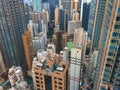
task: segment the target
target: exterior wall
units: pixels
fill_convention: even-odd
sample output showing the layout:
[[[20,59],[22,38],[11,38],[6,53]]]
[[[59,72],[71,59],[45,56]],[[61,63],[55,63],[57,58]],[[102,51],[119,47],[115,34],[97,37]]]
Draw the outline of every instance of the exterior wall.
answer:
[[[29,31],[27,32],[24,34],[23,33],[22,39],[23,37],[23,42],[24,46],[26,59],[27,61],[26,60],[27,64],[28,70],[31,71],[32,65],[32,61],[34,56],[34,52],[32,40],[31,32]]]
[[[55,9],[55,16],[54,21],[55,19],[55,25],[58,24],[59,20],[59,8],[57,6]]]
[[[74,48],[72,48],[71,53],[70,67],[69,71],[70,73],[70,90],[79,90],[80,81],[81,69],[80,71],[81,67],[81,61],[82,49]]]
[[[0,40],[1,50],[3,54],[4,61],[6,65],[6,66],[10,67],[14,65],[17,66],[17,65],[21,66],[25,71],[26,69],[26,62],[25,57],[24,48],[22,40],[22,34],[28,29],[26,29],[27,27],[25,19],[25,15],[23,0],[0,0],[0,8],[1,6],[0,14],[1,12],[0,23],[1,27],[0,32]]]
[[[120,34],[118,30],[119,30],[119,14],[117,13],[120,13],[119,11],[120,1],[118,0],[114,0],[110,1],[106,1],[106,7],[104,17],[104,21],[102,29],[101,39],[100,44],[100,51],[98,57],[97,68],[95,78],[95,82],[96,82],[98,83],[94,83],[94,90],[100,90],[98,89],[103,90],[107,90],[110,84],[111,85],[112,83],[113,87],[118,87],[119,89],[119,83],[115,84],[116,81],[120,81],[119,80],[113,81],[118,77],[114,74],[117,74],[113,71],[116,70],[118,72],[119,70],[116,63],[118,59],[116,58],[118,58],[117,53],[119,56],[119,43],[118,38],[119,40],[119,34]],[[114,75],[114,79],[113,77]]]

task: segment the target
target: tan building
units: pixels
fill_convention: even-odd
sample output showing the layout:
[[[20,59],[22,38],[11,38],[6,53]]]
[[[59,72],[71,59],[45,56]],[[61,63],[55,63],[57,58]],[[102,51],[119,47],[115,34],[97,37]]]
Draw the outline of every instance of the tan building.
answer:
[[[77,12],[76,11],[73,15],[73,21],[79,21],[79,13]]]
[[[4,63],[1,51],[0,52],[0,74],[4,73],[6,70],[5,63]]]
[[[33,77],[34,85],[36,90],[67,90],[67,78],[68,74],[67,76],[68,68],[68,62],[66,61],[61,60],[59,55],[54,53],[50,53],[45,51],[38,51],[37,55],[38,56],[34,58],[32,68]]]
[[[24,35],[23,33],[22,39],[23,37],[23,41],[25,53],[26,58],[27,62],[26,60],[28,69],[30,72],[32,65],[32,61],[34,56],[34,52],[32,40],[31,32],[29,31],[27,31]]]
[[[55,14],[54,17],[55,15],[54,21],[55,19],[55,25],[58,24],[59,20],[59,8],[57,6],[55,9]]]

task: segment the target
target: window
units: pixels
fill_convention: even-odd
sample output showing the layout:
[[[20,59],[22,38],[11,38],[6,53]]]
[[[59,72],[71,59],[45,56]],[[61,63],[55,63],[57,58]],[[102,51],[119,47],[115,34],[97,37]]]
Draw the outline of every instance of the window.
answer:
[[[120,8],[118,8],[118,12],[120,15]]]
[[[58,88],[62,90],[62,87],[60,87]]]
[[[110,46],[109,49],[110,50],[112,51],[115,50],[115,46]]]
[[[120,17],[117,17],[116,21],[120,21]]]
[[[117,32],[113,32],[113,36],[118,36],[119,34]]]
[[[120,25],[116,25],[115,24],[114,29],[120,29]]]
[[[40,78],[36,76],[36,79],[38,79]]]
[[[58,78],[58,80],[63,80],[60,78]]]

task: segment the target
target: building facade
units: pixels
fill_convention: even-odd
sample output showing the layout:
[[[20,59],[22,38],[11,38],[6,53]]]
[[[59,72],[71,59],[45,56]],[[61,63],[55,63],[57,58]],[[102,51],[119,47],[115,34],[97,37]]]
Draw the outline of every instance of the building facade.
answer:
[[[92,35],[94,27],[94,23],[95,19],[97,13],[96,12],[98,4],[97,6],[98,2],[98,0],[92,0],[90,4],[89,18],[88,23],[88,30],[87,28],[89,38],[90,38],[91,41],[92,39]]]
[[[26,69],[26,61],[25,57],[24,48],[22,40],[22,34],[28,29],[26,29],[27,27],[25,19],[25,14],[23,0],[1,0],[0,3],[1,10],[0,11],[1,14],[0,19],[0,26],[1,24],[0,33],[0,41],[1,49],[6,66],[10,67],[14,65],[18,65],[25,69]]]
[[[90,7],[90,3],[83,3],[83,11],[82,15],[83,13],[82,18],[82,27],[83,27],[86,32],[88,28],[88,23],[89,15]]]
[[[27,65],[28,70],[31,71],[32,66],[32,62],[34,55],[34,50],[32,40],[32,36],[30,31],[27,31],[27,32],[23,34],[22,39],[23,37],[23,42],[24,46],[26,59]]]
[[[117,87],[117,90],[119,90],[120,88],[120,79],[119,68],[120,64],[119,60],[120,56],[119,58],[120,52],[120,40],[119,42],[120,36],[119,38],[120,32],[120,22],[119,24],[120,18],[120,1],[118,0],[112,0],[110,1],[106,0],[105,3],[104,0],[101,0],[100,3],[104,1],[105,6],[105,10],[102,28],[102,31],[100,43],[100,50],[99,50],[97,66],[95,74],[94,83],[95,81],[94,86],[94,90],[108,90],[110,86],[111,86],[116,89]]]
[[[68,69],[68,62],[66,61],[61,60],[59,55],[57,54],[44,51],[38,51],[37,53],[37,57],[34,58],[33,63],[32,70],[33,76],[34,86],[36,90],[43,90],[41,89],[46,90],[67,90],[67,79],[68,75],[67,77]]]

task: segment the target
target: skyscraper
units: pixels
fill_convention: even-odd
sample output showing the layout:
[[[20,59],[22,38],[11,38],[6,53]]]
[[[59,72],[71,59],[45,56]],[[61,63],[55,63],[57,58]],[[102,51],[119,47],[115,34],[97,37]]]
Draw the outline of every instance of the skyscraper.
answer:
[[[81,58],[82,52],[82,48],[72,48],[71,53],[71,57],[70,66],[70,70],[69,68],[70,72],[70,90],[79,90],[80,85],[80,81],[81,69]]]
[[[98,6],[99,7],[95,9],[97,9],[96,12],[97,13],[95,18],[94,23],[95,27],[93,28],[92,41],[91,50],[93,53],[94,49],[98,48],[100,40],[100,38],[102,27],[103,20],[105,11],[106,0],[102,1],[104,0],[99,1],[101,0],[99,0]]]
[[[83,3],[83,9],[82,22],[82,27],[83,27],[86,32],[88,28],[88,23],[89,15],[90,3]]]
[[[120,0],[112,0],[108,1],[100,0],[99,3],[99,5],[103,5],[104,6],[102,3],[106,4],[105,5],[105,9],[102,26],[102,31],[101,38],[99,46],[100,47],[99,50],[97,65],[94,81],[94,90],[110,90],[108,89],[111,85],[114,89],[115,90],[119,90],[120,88],[120,57],[120,26]],[[97,14],[101,16],[101,17],[98,18],[102,18],[101,13]],[[102,6],[101,8],[103,8]]]
[[[41,12],[42,8],[42,0],[32,0],[33,6],[33,11],[36,12]]]
[[[27,65],[28,70],[31,71],[32,66],[32,62],[34,55],[34,50],[32,40],[32,36],[30,31],[28,31],[22,35],[23,42],[24,46],[26,59]]]
[[[6,65],[9,67],[13,65],[20,65],[21,67],[25,69],[26,67],[26,62],[24,50],[22,39],[22,34],[27,30],[26,27],[27,27],[25,22],[25,18],[23,0],[0,0],[0,8],[1,6],[0,15],[0,40],[1,50],[3,54],[3,57]]]
[[[90,4],[89,18],[88,23],[88,27],[87,32],[88,30],[88,35],[90,38],[91,41],[92,39],[92,35],[94,27],[95,27],[94,22],[97,15],[96,16],[97,13],[96,12],[98,5],[98,0],[92,0]]]
[[[54,12],[55,16],[54,14],[55,18],[54,16],[55,25],[58,24],[59,20],[59,9],[60,8],[56,7]]]

